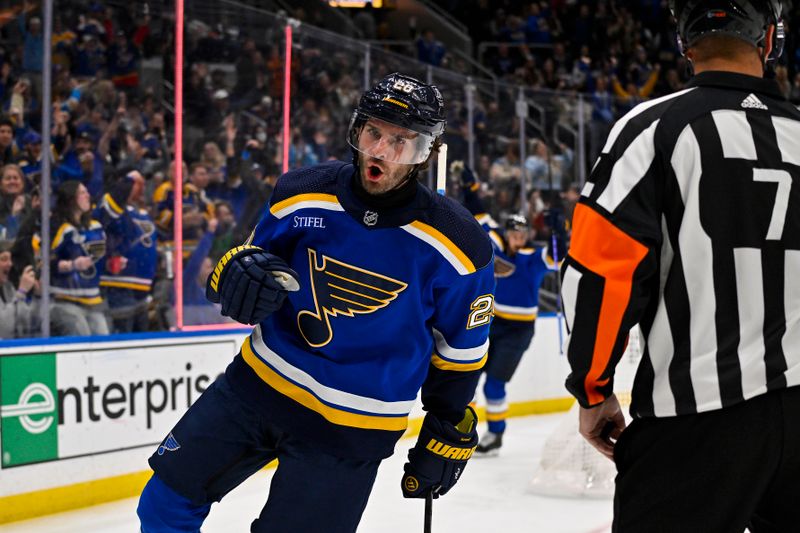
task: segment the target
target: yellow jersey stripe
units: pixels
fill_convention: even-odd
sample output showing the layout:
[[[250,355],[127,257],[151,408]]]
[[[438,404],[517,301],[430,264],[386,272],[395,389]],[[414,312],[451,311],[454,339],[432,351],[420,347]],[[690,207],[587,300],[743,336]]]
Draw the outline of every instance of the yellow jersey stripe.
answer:
[[[335,195],[322,193],[306,193],[293,196],[277,203],[270,207],[270,211],[275,217],[280,218],[299,209],[306,207],[313,207],[332,210],[342,211],[343,209]]]
[[[148,292],[151,288],[150,285],[139,284],[126,282],[110,281],[105,281],[101,280],[99,285],[103,287],[120,288],[129,289]]]
[[[54,295],[55,299],[69,301],[78,303],[86,305],[96,305],[100,304],[104,301],[101,296],[89,297],[90,298],[82,297],[77,297],[65,295],[56,294]]]
[[[462,274],[474,273],[477,270],[471,260],[448,238],[434,227],[416,220],[402,227],[414,235],[424,240],[433,246]]]
[[[508,416],[508,410],[504,410],[504,411],[496,413],[491,413],[487,411],[485,417],[487,421],[492,422],[497,421],[501,421],[505,420]]]
[[[168,193],[172,190],[172,181],[162,183],[154,192],[153,195],[153,202],[157,203],[165,201]]]
[[[483,356],[480,360],[470,363],[457,363],[446,360],[439,356],[438,354],[434,353],[431,358],[431,362],[437,369],[449,371],[465,371],[479,370],[485,365],[488,355],[488,353]]]
[[[109,193],[105,193],[105,197],[108,204],[114,212],[118,214],[122,214],[125,210],[122,208],[117,204]]]
[[[74,227],[66,222],[59,227],[52,241],[51,250],[55,249],[60,245],[63,240],[64,234],[70,229]]]
[[[519,321],[534,321],[538,317],[537,313],[525,314],[505,313],[507,312],[498,311],[496,307],[493,314],[497,317],[508,320]]]
[[[493,230],[490,230],[488,234],[491,239],[501,251],[505,251],[503,240],[497,232]]]
[[[250,336],[243,343],[241,352],[245,361],[265,383],[277,391],[309,409],[318,413],[330,422],[339,425],[364,429],[395,431],[405,431],[408,425],[408,416],[392,417],[375,416],[349,412],[331,407],[325,404],[308,391],[296,385],[274,371],[257,357],[252,349]]]

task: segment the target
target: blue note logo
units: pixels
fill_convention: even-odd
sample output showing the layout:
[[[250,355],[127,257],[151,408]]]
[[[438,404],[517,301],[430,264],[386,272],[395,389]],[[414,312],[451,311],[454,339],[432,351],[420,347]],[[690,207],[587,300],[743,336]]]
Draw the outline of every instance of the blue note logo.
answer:
[[[357,315],[370,314],[389,305],[408,285],[404,282],[342,262],[322,254],[322,264],[318,266],[316,250],[308,249],[311,284],[314,300],[314,310],[301,310],[297,316],[298,328],[309,346],[316,348],[324,346],[332,340],[334,335],[331,318],[339,316],[352,318]]]
[[[173,452],[178,450],[181,446],[175,438],[171,432],[162,444],[159,447],[157,451],[158,455],[164,455],[165,451]]]

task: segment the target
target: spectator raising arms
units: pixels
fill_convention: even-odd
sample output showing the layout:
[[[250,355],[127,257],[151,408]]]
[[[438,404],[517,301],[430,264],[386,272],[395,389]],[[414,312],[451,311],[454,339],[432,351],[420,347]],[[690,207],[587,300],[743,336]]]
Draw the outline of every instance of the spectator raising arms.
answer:
[[[157,258],[155,224],[147,210],[143,208],[144,177],[137,171],[133,171],[119,179],[110,189],[94,212],[94,217],[101,221],[107,235],[107,249],[104,271],[101,275],[100,284],[108,305],[114,333],[144,332],[149,330],[148,307],[153,281],[156,272]]]

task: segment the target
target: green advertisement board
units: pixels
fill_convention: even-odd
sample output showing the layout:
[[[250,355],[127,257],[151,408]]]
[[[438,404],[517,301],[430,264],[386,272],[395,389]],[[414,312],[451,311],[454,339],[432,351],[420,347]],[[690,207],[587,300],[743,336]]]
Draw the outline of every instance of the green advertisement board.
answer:
[[[58,396],[56,386],[56,357],[54,353],[44,354],[12,356],[0,358],[0,447],[2,451],[2,466],[8,467],[50,460],[58,458]]]

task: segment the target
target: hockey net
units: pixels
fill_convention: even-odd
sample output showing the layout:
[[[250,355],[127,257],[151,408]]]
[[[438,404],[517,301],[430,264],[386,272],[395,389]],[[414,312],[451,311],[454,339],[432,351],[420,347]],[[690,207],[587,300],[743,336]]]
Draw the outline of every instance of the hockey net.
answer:
[[[616,471],[614,463],[602,455],[585,440],[578,432],[578,402],[565,414],[553,433],[546,439],[539,464],[530,485],[531,492],[548,496],[576,498],[613,498]],[[615,392],[628,421],[628,410],[631,399],[630,393],[636,369],[641,358],[641,336],[638,326],[631,330],[627,349],[615,371]]]

